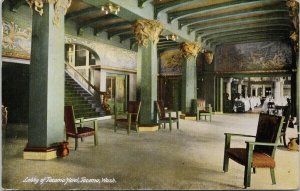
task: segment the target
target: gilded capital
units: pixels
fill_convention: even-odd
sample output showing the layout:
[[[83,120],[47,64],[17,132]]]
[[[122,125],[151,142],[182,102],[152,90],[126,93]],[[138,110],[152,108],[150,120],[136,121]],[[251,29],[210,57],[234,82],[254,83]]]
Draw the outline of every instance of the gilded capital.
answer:
[[[44,3],[54,4],[54,9],[55,13],[54,14],[53,23],[55,26],[59,26],[60,19],[60,13],[61,9],[64,13],[64,15],[66,14],[67,10],[70,6],[72,2],[72,0],[27,0],[25,1],[29,4],[30,8],[34,8],[34,10],[38,12],[42,17],[43,13],[43,9]]]
[[[157,43],[159,40],[159,35],[161,34],[163,27],[163,26],[159,21],[155,20],[138,20],[133,24],[133,28],[138,44],[138,45],[147,47],[148,43],[148,41],[150,41],[154,43]]]
[[[195,43],[190,43],[184,42],[180,44],[180,49],[182,53],[185,58],[197,57],[198,54],[201,50],[201,46],[199,44]]]

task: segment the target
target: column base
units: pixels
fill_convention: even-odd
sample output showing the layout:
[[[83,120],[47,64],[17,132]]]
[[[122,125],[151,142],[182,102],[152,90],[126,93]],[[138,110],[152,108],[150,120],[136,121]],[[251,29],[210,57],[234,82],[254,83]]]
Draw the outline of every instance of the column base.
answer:
[[[189,120],[196,120],[196,116],[191,116],[184,114],[180,114],[180,119]]]
[[[30,147],[26,146],[26,147],[23,151],[23,159],[28,160],[49,160],[60,157],[64,157],[68,155],[69,154],[69,150],[67,146],[68,144],[68,142],[62,142],[58,144],[57,144],[54,146],[46,148],[42,147]]]
[[[140,124],[139,127],[139,132],[153,132],[158,131],[159,127],[159,125],[157,124]]]

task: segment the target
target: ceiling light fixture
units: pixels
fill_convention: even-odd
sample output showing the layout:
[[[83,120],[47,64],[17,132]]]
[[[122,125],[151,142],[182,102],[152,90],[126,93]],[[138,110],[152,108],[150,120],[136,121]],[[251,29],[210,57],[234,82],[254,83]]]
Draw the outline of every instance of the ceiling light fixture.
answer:
[[[110,3],[108,3],[102,6],[101,7],[101,11],[104,11],[106,15],[107,14],[113,14],[117,15],[120,10],[120,6]]]
[[[166,36],[166,39],[169,40],[176,41],[178,38],[178,36],[174,34],[170,34]]]

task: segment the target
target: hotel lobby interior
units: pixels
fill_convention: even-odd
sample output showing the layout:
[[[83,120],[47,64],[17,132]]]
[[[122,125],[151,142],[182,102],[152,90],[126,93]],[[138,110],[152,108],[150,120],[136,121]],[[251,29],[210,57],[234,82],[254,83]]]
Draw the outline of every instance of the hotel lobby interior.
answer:
[[[206,190],[299,190],[299,107],[300,95],[299,52],[299,0],[99,0],[4,0],[1,4],[2,15],[1,56],[1,90],[0,99],[2,104],[1,143],[1,189],[6,190]]]

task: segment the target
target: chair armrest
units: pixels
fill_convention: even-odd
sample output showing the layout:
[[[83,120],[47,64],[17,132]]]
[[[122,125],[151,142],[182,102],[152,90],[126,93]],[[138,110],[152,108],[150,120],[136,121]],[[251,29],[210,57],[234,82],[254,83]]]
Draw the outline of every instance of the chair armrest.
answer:
[[[238,134],[230,133],[224,133],[225,135],[225,150],[230,148],[231,138],[233,136],[242,137],[246,137],[255,138],[255,136],[251,135]]]
[[[277,146],[280,144],[274,143],[270,143],[262,142],[258,142],[244,141],[247,143],[245,144],[256,145],[270,146],[275,147],[273,146]]]
[[[76,122],[75,124],[79,124],[81,126],[79,127],[75,127],[77,128],[81,128],[84,123],[89,122],[94,122],[94,128],[96,131],[97,127],[96,129],[97,125],[97,121],[99,120],[95,119],[92,119],[84,120],[84,118],[78,118],[76,119],[80,120],[80,122]]]
[[[227,136],[234,136],[247,137],[254,137],[255,139],[255,136],[253,135],[237,134],[233,133],[224,133],[226,137]]]

